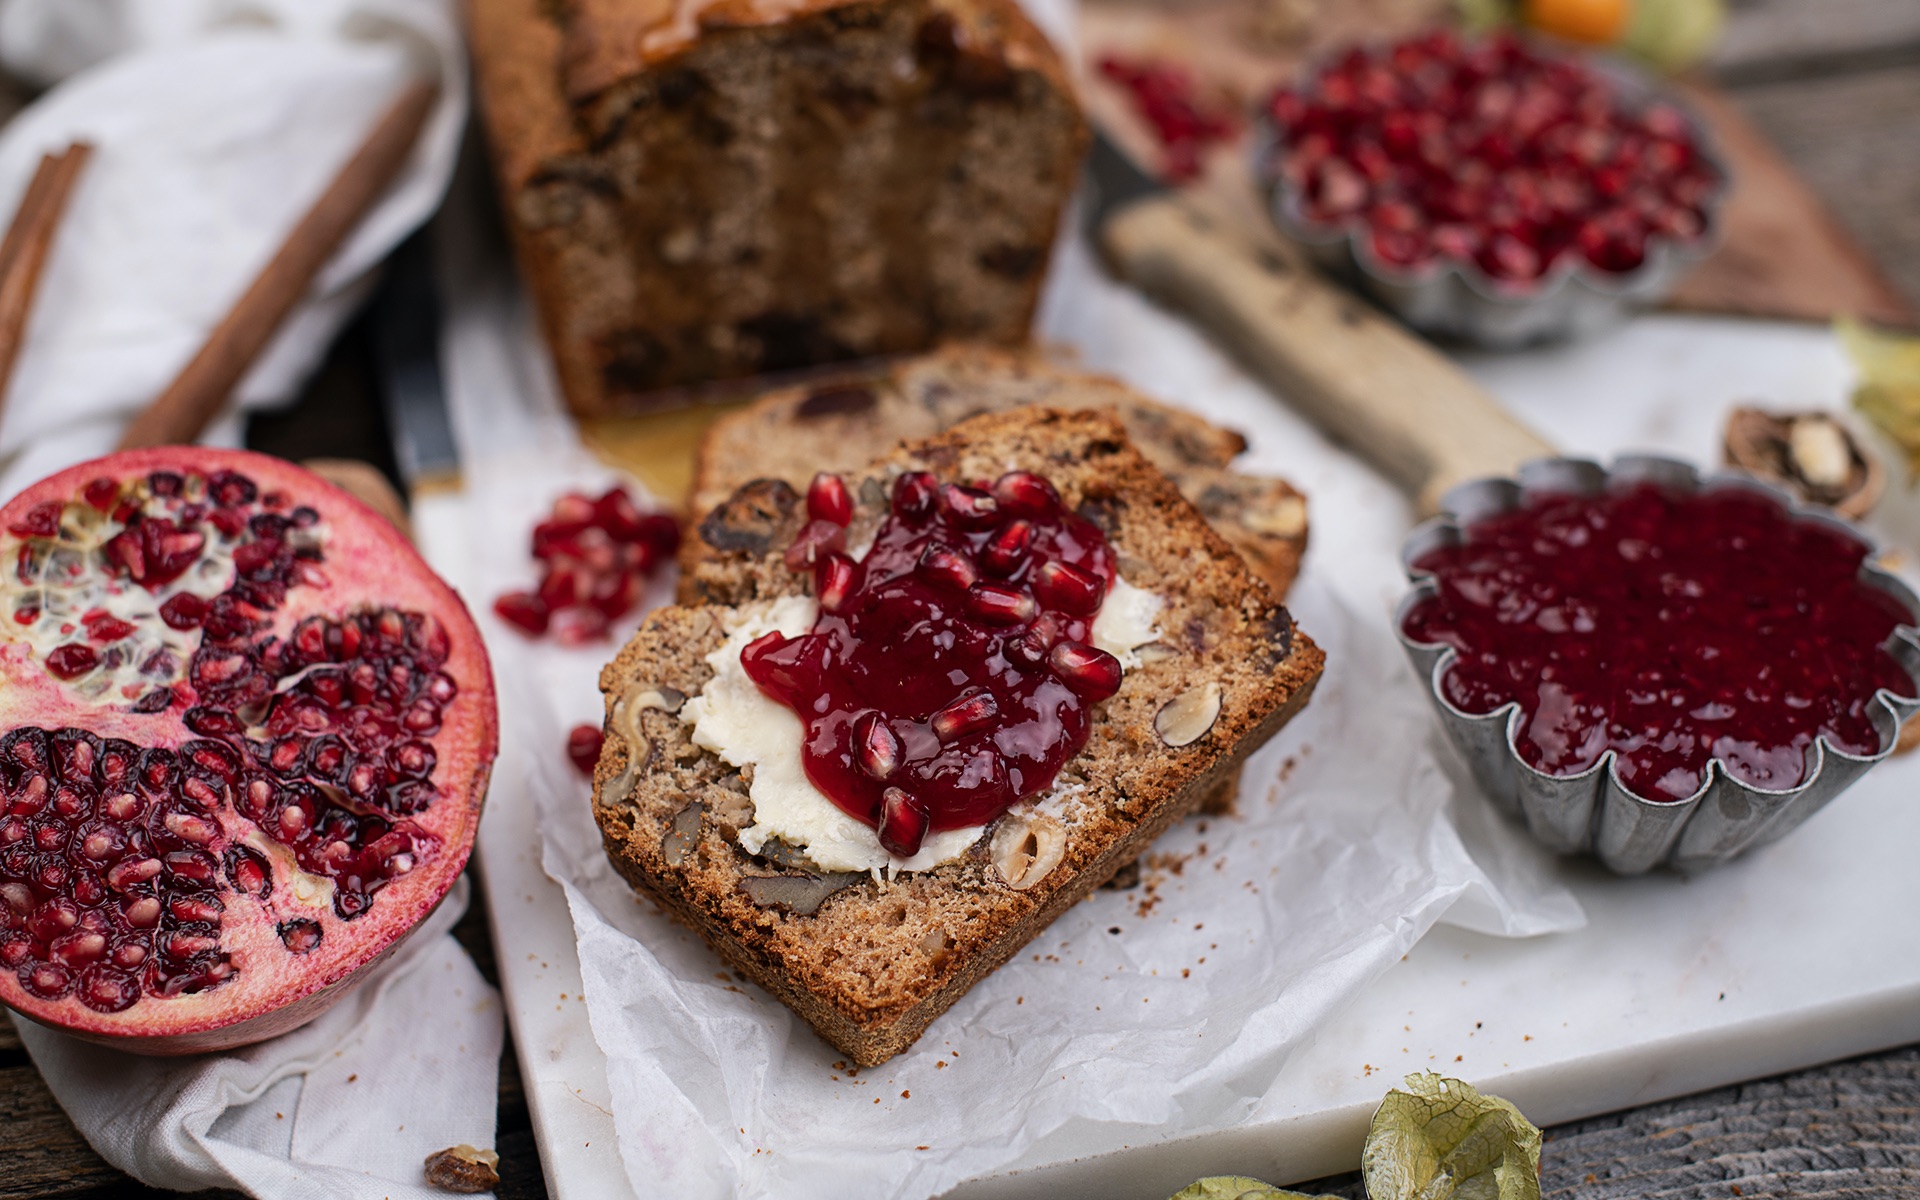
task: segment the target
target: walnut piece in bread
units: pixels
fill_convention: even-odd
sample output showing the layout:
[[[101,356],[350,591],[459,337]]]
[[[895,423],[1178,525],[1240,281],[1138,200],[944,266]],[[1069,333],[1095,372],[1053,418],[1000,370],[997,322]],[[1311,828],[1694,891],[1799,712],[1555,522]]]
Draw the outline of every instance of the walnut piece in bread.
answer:
[[[716,548],[700,534],[705,519],[750,480],[780,480],[788,486],[785,493],[764,484],[753,495],[760,506],[798,496],[816,471],[849,471],[884,454],[903,441],[929,436],[973,416],[1035,404],[1060,409],[1111,409],[1120,417],[1134,446],[1167,476],[1282,599],[1297,575],[1308,537],[1306,498],[1283,479],[1232,471],[1228,465],[1247,447],[1244,438],[1188,412],[1153,401],[1114,378],[1055,366],[1033,353],[956,342],[931,353],[838,375],[832,379],[774,390],[711,424],[697,457],[687,536],[682,547],[680,600],[689,604],[703,599],[701,567]],[[716,524],[716,536],[727,539],[728,527]]]
[[[981,416],[904,447],[845,479],[856,506],[847,538],[856,545],[885,519],[892,480],[906,471],[930,471],[946,483],[991,479],[1012,468],[1042,474],[1056,486],[1066,509],[1100,525],[1128,584],[1161,597],[1153,653],[1139,653],[1114,694],[1095,709],[1086,746],[1068,762],[1048,794],[1018,802],[948,862],[909,872],[821,870],[797,847],[771,841],[749,854],[741,834],[755,824],[753,779],[694,741],[686,712],[715,676],[710,657],[744,616],[810,591],[811,579],[788,569],[784,554],[807,515],[788,513],[710,564],[707,585],[716,603],[656,610],[601,675],[608,711],[605,748],[594,775],[594,810],[611,860],[623,876],[701,934],[726,961],[778,997],[854,1061],[871,1066],[902,1052],[965,991],[1138,854],[1168,825],[1195,806],[1308,701],[1324,657],[1257,577],[1104,412],[1025,409]],[[1171,736],[1155,725],[1171,703],[1182,710]]]

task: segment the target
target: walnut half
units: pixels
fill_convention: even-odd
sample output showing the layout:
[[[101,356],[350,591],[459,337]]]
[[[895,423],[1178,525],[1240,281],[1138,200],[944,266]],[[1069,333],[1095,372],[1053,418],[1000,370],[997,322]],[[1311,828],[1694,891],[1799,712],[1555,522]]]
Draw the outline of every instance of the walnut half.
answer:
[[[1825,412],[1771,413],[1752,408],[1737,408],[1729,415],[1725,433],[1725,456],[1727,463],[1790,490],[1801,502],[1829,506],[1842,516],[1858,520],[1873,508],[1884,487],[1884,470],[1879,461],[1867,453],[1839,420]]]

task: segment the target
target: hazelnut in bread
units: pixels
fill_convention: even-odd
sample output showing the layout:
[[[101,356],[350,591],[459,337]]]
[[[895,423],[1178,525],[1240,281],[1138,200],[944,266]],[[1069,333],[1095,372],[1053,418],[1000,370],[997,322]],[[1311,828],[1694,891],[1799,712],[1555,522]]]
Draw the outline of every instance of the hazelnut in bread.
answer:
[[[779,514],[717,556],[708,581],[714,603],[656,610],[602,674],[607,736],[594,778],[594,811],[613,865],[856,1062],[875,1065],[907,1049],[940,1013],[1187,812],[1307,702],[1324,659],[1265,585],[1103,412],[1027,408],[970,419],[856,470],[815,480],[800,511]]]
[[[920,350],[948,337],[1024,342],[1064,202],[1073,188],[1087,134],[1062,61],[1013,0],[466,0],[478,87],[507,225],[572,410],[586,417],[665,404],[668,390],[855,358]]]
[[[702,566],[714,553],[703,524],[736,490],[754,480],[782,480],[789,489],[778,496],[794,504],[815,472],[851,470],[884,454],[902,441],[926,437],[976,415],[1034,404],[1063,410],[1110,409],[1120,418],[1134,446],[1178,487],[1280,598],[1284,598],[1298,571],[1308,535],[1306,498],[1283,479],[1231,470],[1230,462],[1247,448],[1244,437],[1187,411],[1160,404],[1111,377],[1054,366],[1035,353],[956,342],[929,353],[838,374],[830,379],[777,389],[716,420],[705,433],[697,457],[686,539],[682,544],[680,600],[690,604],[704,599]],[[725,514],[716,518],[715,537],[726,541]]]

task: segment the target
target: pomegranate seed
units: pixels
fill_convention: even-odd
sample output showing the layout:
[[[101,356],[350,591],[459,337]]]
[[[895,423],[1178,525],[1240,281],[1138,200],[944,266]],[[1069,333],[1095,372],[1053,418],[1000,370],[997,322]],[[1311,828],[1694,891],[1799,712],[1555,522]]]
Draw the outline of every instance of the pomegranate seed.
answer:
[[[900,765],[903,749],[900,741],[878,713],[869,712],[856,721],[853,730],[853,745],[855,760],[863,771],[872,778],[883,781],[891,777]]]
[[[163,952],[170,957],[181,960],[191,959],[195,956],[219,949],[218,939],[211,937],[181,933],[176,933],[164,939]]]
[[[589,598],[592,605],[611,621],[630,613],[640,602],[643,585],[641,576],[632,572],[601,577],[592,585]]]
[[[591,587],[590,575],[572,557],[562,557],[554,560],[538,586],[536,596],[552,613],[586,603]]]
[[[511,591],[493,602],[493,611],[508,624],[535,636],[547,633],[547,602],[530,591]]]
[[[921,803],[899,787],[888,787],[883,794],[882,807],[876,833],[883,848],[896,857],[910,858],[918,853],[930,825],[930,814]]]
[[[552,521],[559,523],[583,528],[592,523],[595,517],[595,506],[593,501],[579,493],[566,493],[556,500],[552,509]]]
[[[1005,577],[1015,574],[1027,559],[1032,539],[1032,527],[1029,521],[1016,519],[994,535],[981,552],[981,565],[990,574]]]
[[[842,613],[859,586],[860,572],[858,565],[845,555],[835,553],[823,558],[815,567],[815,590],[821,609],[834,614]]]
[[[625,488],[616,486],[603,493],[594,503],[594,523],[616,540],[632,543],[640,538],[643,515]]]
[[[973,530],[989,528],[997,524],[1001,516],[998,502],[991,493],[981,488],[957,484],[946,484],[940,490],[940,505],[949,522],[958,528]]]
[[[63,680],[72,680],[92,670],[98,664],[98,655],[92,648],[80,643],[66,643],[55,648],[49,652],[45,661],[49,672]]]
[[[785,552],[785,563],[790,570],[797,571],[811,570],[816,562],[827,554],[844,552],[846,548],[846,529],[844,525],[821,519],[813,519],[804,526]]]
[[[118,499],[120,491],[117,481],[103,477],[92,480],[84,486],[82,494],[86,502],[100,512],[105,513],[110,512]]]
[[[271,875],[265,860],[256,852],[246,848],[236,847],[229,850],[226,859],[227,874],[229,881],[235,889],[244,894],[263,898],[269,894],[271,889]]]
[[[982,692],[953,701],[932,715],[928,721],[941,744],[948,744],[991,723],[999,714],[998,703],[991,692]]]
[[[578,539],[592,527],[590,520],[571,521],[549,520],[535,526],[531,535],[531,554],[537,559],[545,561],[564,554],[571,554],[577,549]]]
[[[1038,604],[1032,595],[1019,589],[988,583],[977,583],[967,590],[966,599],[968,613],[979,621],[994,625],[1018,625],[1032,620],[1038,612]]]
[[[916,567],[917,572],[931,583],[958,592],[964,592],[975,584],[978,578],[978,570],[972,560],[956,552],[934,544],[923,553]]]
[[[1092,573],[1060,561],[1050,561],[1040,565],[1034,574],[1032,584],[1034,597],[1045,607],[1071,616],[1090,617],[1098,612],[1103,602],[1106,590],[1104,582]]]
[[[599,759],[604,739],[603,731],[598,727],[587,723],[575,726],[569,733],[566,748],[569,759],[582,774],[590,778]]]
[[[103,613],[96,619],[89,619],[84,622],[88,637],[92,640],[108,644],[124,639],[135,632],[135,625]]]
[[[836,474],[822,472],[815,475],[807,491],[806,500],[809,517],[816,521],[825,521],[841,526],[850,525],[854,511],[853,499],[842,477]]]
[[[559,644],[569,646],[582,645],[603,637],[609,628],[606,616],[598,610],[587,606],[572,606],[561,610],[553,615],[549,628]]]
[[[42,999],[54,999],[66,995],[73,985],[72,975],[63,967],[53,964],[43,964],[26,974],[22,981],[29,992]]]
[[[1108,652],[1077,642],[1060,642],[1049,653],[1049,662],[1055,674],[1081,697],[1095,702],[1106,699],[1117,691],[1121,681],[1122,671],[1118,660]]]
[[[225,907],[218,901],[207,897],[191,896],[175,896],[167,903],[168,911],[176,920],[184,922],[217,922]]]
[[[902,519],[916,524],[931,515],[936,509],[939,487],[936,479],[930,472],[907,472],[895,480],[891,500],[891,511]]]
[[[67,966],[77,968],[86,966],[104,957],[108,948],[107,938],[98,932],[84,932],[60,939],[50,947],[53,956]]]
[[[9,531],[20,538],[51,538],[58,534],[60,521],[65,508],[61,502],[49,500],[35,505],[18,521],[9,527]]]
[[[293,954],[302,955],[309,953],[320,945],[323,939],[323,930],[319,923],[309,919],[296,919],[277,925],[276,930],[287,949]]]

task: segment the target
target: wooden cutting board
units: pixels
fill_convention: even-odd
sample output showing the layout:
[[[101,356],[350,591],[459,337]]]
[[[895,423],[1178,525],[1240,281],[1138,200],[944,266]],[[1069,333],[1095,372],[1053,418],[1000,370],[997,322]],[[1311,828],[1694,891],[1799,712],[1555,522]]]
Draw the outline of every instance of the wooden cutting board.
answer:
[[[1842,313],[1909,328],[1920,324],[1920,318],[1804,182],[1724,92],[1702,79],[1681,85],[1685,98],[1705,120],[1734,180],[1723,214],[1724,239],[1715,253],[1683,278],[1666,305],[1681,310],[1825,322]],[[1400,37],[1441,21],[1452,6],[1445,0],[1090,0],[1080,11],[1080,50],[1086,62],[1086,101],[1093,119],[1142,163],[1158,162],[1158,148],[1124,91],[1100,76],[1095,64],[1106,54],[1182,63],[1217,103],[1251,113],[1270,89],[1295,77],[1304,62],[1342,42]],[[1246,132],[1209,155],[1199,187],[1246,220],[1265,220],[1249,168],[1250,140]]]

